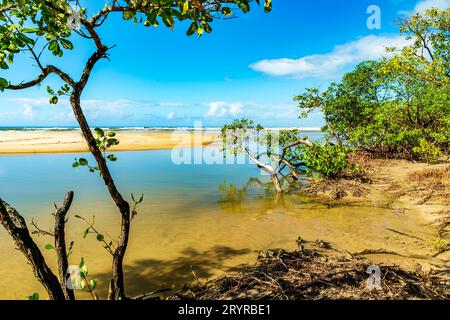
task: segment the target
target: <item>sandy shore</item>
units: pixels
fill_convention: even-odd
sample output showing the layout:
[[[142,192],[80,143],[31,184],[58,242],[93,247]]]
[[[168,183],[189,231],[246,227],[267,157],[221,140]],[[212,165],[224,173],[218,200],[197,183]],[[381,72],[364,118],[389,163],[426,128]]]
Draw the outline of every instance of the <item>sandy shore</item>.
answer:
[[[67,131],[55,131],[37,130],[35,131],[6,131],[0,132],[0,154],[52,153],[70,153],[87,152],[88,148],[79,130]],[[118,131],[116,137],[120,140],[120,144],[110,149],[112,151],[158,150],[188,147],[200,147],[211,144],[217,140],[217,135],[187,132],[183,133],[162,132],[154,133],[130,131]]]

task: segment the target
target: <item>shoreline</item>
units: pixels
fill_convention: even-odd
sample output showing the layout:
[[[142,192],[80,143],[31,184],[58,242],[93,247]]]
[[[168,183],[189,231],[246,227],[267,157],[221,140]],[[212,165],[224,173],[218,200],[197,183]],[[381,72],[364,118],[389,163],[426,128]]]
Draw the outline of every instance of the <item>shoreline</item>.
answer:
[[[0,155],[53,154],[78,153],[85,153],[89,151],[80,131],[73,130],[61,131],[55,131],[45,130],[37,131],[31,130],[29,131],[0,131]],[[107,150],[113,152],[132,151],[165,150],[178,148],[197,147],[204,147],[217,141],[217,134],[202,132],[198,133],[188,132],[150,132],[122,131],[115,131],[120,144]]]
[[[421,239],[425,245],[433,246],[433,240],[439,239],[443,240],[441,249],[435,249],[435,255],[443,259],[450,259],[450,163],[433,164],[414,162],[403,160],[377,159],[367,159],[356,161],[365,169],[367,181],[363,181],[343,179],[332,181],[323,180],[312,184],[299,193],[333,204],[365,205],[370,203],[388,207],[397,215],[417,215],[426,224],[435,227],[435,234],[430,234],[428,240]],[[414,236],[404,234],[401,236],[414,238]]]

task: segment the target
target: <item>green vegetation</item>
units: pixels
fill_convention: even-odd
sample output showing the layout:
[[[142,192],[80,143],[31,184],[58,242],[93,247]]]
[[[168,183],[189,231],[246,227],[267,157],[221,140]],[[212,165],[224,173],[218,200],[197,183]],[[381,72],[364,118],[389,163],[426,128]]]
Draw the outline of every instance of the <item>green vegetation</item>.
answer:
[[[306,168],[306,172],[311,173],[317,173],[329,178],[339,178],[345,172],[346,172],[349,166],[347,159],[348,154],[352,149],[343,145],[326,142],[325,144],[313,143],[313,147],[306,148],[302,148],[301,158]]]
[[[371,152],[383,157],[395,157],[428,162],[435,162],[448,157],[450,134],[450,9],[445,10],[431,9],[422,15],[417,14],[410,18],[399,21],[400,32],[409,44],[402,48],[387,48],[391,56],[375,61],[366,61],[359,64],[354,71],[345,74],[340,82],[333,82],[323,93],[317,88],[309,88],[295,98],[301,111],[300,118],[307,118],[311,112],[322,112],[327,124],[322,128],[326,136],[326,142],[322,144],[315,142],[295,143],[300,140],[306,140],[298,130],[282,131],[277,134],[278,147],[273,150],[274,132],[261,135],[263,127],[245,119],[235,121],[222,129],[222,138],[233,154],[243,152],[251,159],[260,160],[261,154],[252,155],[242,141],[249,140],[248,129],[256,130],[257,142],[265,143],[268,149],[265,154],[279,165],[276,169],[270,167],[272,173],[279,174],[287,165],[294,177],[299,170],[329,178],[338,178],[361,171],[348,163],[348,156],[350,152],[362,150]],[[230,130],[235,131],[229,140]],[[253,160],[258,166],[263,167],[257,161]]]
[[[221,130],[221,136],[226,155],[227,150],[233,155],[243,154],[249,158],[259,168],[271,176],[276,192],[282,192],[281,178],[291,178],[297,181],[299,172],[315,173],[330,178],[338,178],[348,171],[349,167],[347,156],[352,149],[341,144],[335,144],[328,141],[323,144],[309,141],[305,136],[304,138],[299,130],[281,130],[278,132],[267,130],[260,124],[256,125],[252,120],[245,119],[235,120],[230,124],[224,126]],[[285,176],[285,171],[288,171],[289,175]]]
[[[366,150],[388,157],[398,157],[429,162],[435,162],[448,154],[450,133],[450,9],[443,11],[432,9],[421,15],[417,14],[409,19],[400,21],[400,32],[410,44],[401,49],[389,48],[393,56],[376,61],[367,61],[358,65],[355,70],[345,75],[339,83],[333,83],[322,93],[316,88],[310,88],[295,98],[301,110],[301,117],[306,118],[310,112],[321,111],[324,115],[327,124],[323,129],[328,136],[336,142],[355,147],[360,150]]]

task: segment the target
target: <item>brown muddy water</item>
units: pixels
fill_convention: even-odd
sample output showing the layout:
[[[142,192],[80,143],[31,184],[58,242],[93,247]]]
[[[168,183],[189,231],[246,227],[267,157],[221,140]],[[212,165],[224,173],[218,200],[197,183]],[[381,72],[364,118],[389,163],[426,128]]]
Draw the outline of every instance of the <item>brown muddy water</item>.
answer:
[[[126,290],[130,296],[167,287],[181,288],[185,283],[195,281],[192,270],[204,281],[255,263],[258,251],[273,248],[293,249],[298,236],[308,240],[320,239],[330,242],[334,248],[354,252],[370,249],[385,249],[397,252],[407,257],[393,255],[373,255],[369,258],[376,263],[396,263],[409,268],[415,268],[418,262],[425,268],[445,266],[446,261],[431,257],[435,250],[428,241],[436,238],[436,229],[428,224],[419,213],[390,206],[391,199],[377,199],[364,205],[332,205],[299,196],[295,189],[280,197],[274,197],[272,191],[259,183],[269,180],[252,165],[226,165],[218,164],[176,165],[171,160],[171,150],[118,153],[119,160],[111,166],[119,188],[126,195],[144,193],[144,200],[132,225],[131,238],[125,261]],[[99,298],[105,298],[111,267],[111,257],[92,234],[83,239],[84,223],[73,216],[78,214],[90,219],[95,214],[97,228],[107,235],[116,237],[119,226],[119,215],[108,196],[99,176],[80,169],[76,170],[71,167],[73,159],[79,155],[61,154],[53,155],[0,156],[0,197],[15,207],[30,221],[34,218],[41,228],[50,227],[52,223],[53,202],[61,203],[66,191],[75,190],[74,204],[69,214],[67,239],[75,241],[73,253],[70,257],[70,264],[78,264],[82,256],[89,268],[89,276],[99,280]],[[0,299],[23,299],[35,291],[46,297],[22,254],[15,249],[12,241],[4,229],[0,229]],[[44,252],[48,262],[54,269],[55,253],[44,249],[45,244],[53,242],[49,238],[39,237],[37,241]],[[416,236],[426,241],[402,235],[391,230]],[[77,292],[79,298],[90,298],[85,293]]]

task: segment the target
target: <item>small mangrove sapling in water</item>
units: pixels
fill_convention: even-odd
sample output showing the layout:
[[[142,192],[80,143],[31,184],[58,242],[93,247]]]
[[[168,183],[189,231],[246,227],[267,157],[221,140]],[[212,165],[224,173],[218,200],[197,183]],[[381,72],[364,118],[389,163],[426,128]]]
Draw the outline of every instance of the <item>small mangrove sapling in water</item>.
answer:
[[[281,193],[283,190],[280,181],[280,175],[283,176],[283,170],[287,168],[290,174],[293,179],[298,179],[297,171],[300,171],[303,164],[294,149],[300,145],[304,145],[311,148],[314,144],[305,138],[301,138],[299,130],[283,130],[277,133],[266,130],[260,124],[256,125],[252,120],[244,119],[240,119],[222,127],[220,135],[223,143],[225,157],[227,151],[236,156],[241,153],[247,157],[259,168],[270,176],[277,193]]]

